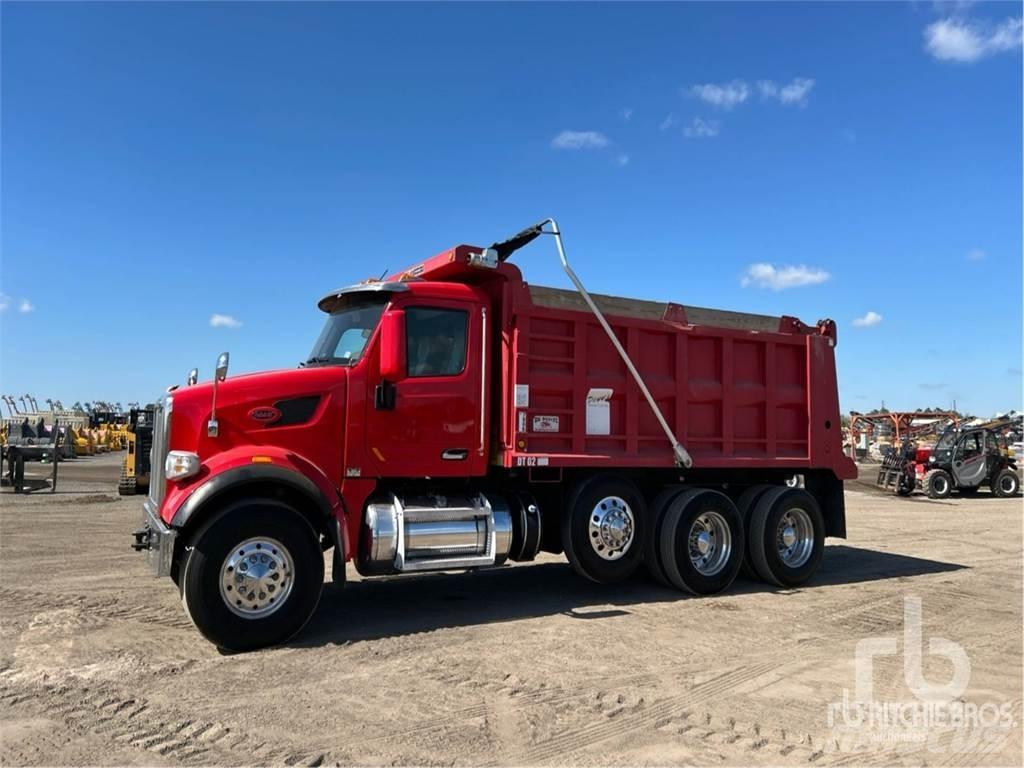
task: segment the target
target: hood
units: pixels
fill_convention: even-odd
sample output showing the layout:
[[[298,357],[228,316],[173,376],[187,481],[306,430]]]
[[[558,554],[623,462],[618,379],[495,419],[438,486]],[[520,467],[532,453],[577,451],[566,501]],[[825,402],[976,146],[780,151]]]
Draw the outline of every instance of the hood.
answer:
[[[173,390],[171,448],[198,452],[200,457],[248,443],[255,444],[271,443],[285,447],[295,442],[294,437],[300,431],[305,438],[312,431],[327,429],[341,430],[341,424],[326,424],[343,418],[348,369],[340,366],[288,369],[230,376],[216,386],[216,417],[219,432],[215,438],[207,435],[207,425],[214,412],[214,382],[208,381]]]

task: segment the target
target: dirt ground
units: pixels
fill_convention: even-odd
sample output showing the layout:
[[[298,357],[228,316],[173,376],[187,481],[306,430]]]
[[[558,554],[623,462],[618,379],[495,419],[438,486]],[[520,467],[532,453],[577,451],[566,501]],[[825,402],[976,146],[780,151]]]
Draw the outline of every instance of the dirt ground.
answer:
[[[62,464],[60,492],[0,496],[0,759],[4,765],[458,764],[571,765],[1020,765],[1022,745],[1022,500],[898,498],[853,482],[847,489],[849,539],[830,540],[819,575],[804,588],[785,592],[742,579],[725,595],[699,599],[663,589],[640,577],[617,587],[592,586],[574,575],[561,557],[474,574],[441,574],[360,581],[352,569],[344,591],[328,588],[310,625],[289,646],[243,655],[220,655],[189,624],[171,581],[154,579],[128,544],[139,517],[140,501],[116,496],[118,456],[102,456]],[[839,714],[829,723],[829,706],[854,696],[857,643],[877,637],[912,651],[917,638],[904,635],[905,597],[921,600],[924,678],[941,687],[964,667],[954,648],[962,648],[970,667],[965,691],[954,691],[961,712],[989,712],[981,727],[902,725],[894,729],[848,726]],[[873,656],[872,701],[917,704],[909,652]],[[1005,719],[993,724],[997,706]]]

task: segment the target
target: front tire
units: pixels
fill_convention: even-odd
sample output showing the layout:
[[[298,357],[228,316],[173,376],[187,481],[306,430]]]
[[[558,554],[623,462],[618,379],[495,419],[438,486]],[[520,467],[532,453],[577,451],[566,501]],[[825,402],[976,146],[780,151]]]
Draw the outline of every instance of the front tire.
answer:
[[[944,470],[936,469],[928,472],[924,479],[924,486],[928,496],[933,499],[944,499],[949,497],[952,491],[953,485],[951,476]]]
[[[912,495],[916,487],[916,479],[913,474],[905,472],[901,472],[896,479],[896,487],[895,491],[898,496],[904,497],[908,497]]]
[[[994,477],[991,483],[991,488],[994,495],[1001,498],[1007,498],[1016,496],[1019,490],[1019,479],[1015,471],[1009,468],[1004,468]]]
[[[195,625],[208,640],[219,647],[233,651],[247,651],[284,642],[301,630],[311,616],[319,600],[324,578],[323,554],[316,534],[308,521],[290,506],[276,501],[260,499],[244,499],[231,504],[202,528],[193,539],[184,564],[181,588],[184,607]]]
[[[818,504],[814,497],[802,489],[779,488],[762,496],[752,514],[747,545],[751,553],[751,561],[758,576],[765,581],[780,587],[791,588],[806,582],[818,568],[824,552],[824,521]]]
[[[562,543],[567,558],[575,571],[589,580],[604,584],[621,582],[633,574],[642,561],[646,531],[647,511],[643,497],[631,481],[611,476],[597,476],[580,484],[571,496],[567,511],[562,518]]]

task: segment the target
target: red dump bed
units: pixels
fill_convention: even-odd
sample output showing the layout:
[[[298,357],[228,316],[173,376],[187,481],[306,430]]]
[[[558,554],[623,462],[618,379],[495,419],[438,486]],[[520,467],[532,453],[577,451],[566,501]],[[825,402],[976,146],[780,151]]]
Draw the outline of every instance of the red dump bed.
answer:
[[[692,457],[694,469],[726,468],[831,469],[843,480],[856,477],[856,466],[842,451],[835,359],[836,325],[829,319],[810,327],[792,316],[774,317],[609,296],[593,295],[679,440]],[[492,298],[494,315],[499,319],[501,352],[491,378],[491,415],[500,421],[490,459],[505,467],[574,467],[606,465],[616,467],[672,467],[675,462],[673,450],[648,403],[594,315],[578,292],[528,285],[515,265],[504,261],[493,270],[474,268],[471,257],[482,249],[463,244],[388,279],[457,282],[476,285]]]
[[[671,304],[593,295],[696,468],[729,467],[833,468],[840,477],[852,477],[853,465],[842,453],[834,353],[835,325],[829,320],[810,327],[793,318],[745,314]],[[528,285],[512,275],[502,290],[503,318],[503,388],[501,408],[501,463],[505,466],[672,466],[674,459],[671,446],[646,400],[580,293]]]

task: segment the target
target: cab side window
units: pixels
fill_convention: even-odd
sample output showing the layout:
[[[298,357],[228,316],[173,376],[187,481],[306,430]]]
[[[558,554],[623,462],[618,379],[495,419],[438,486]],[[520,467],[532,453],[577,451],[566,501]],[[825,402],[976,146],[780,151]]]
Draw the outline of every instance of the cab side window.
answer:
[[[409,307],[405,309],[406,325],[408,375],[412,377],[442,376],[457,375],[465,368],[468,315],[467,311],[421,307]]]
[[[964,437],[959,447],[960,459],[965,460],[980,455],[982,452],[977,433],[973,433]]]

